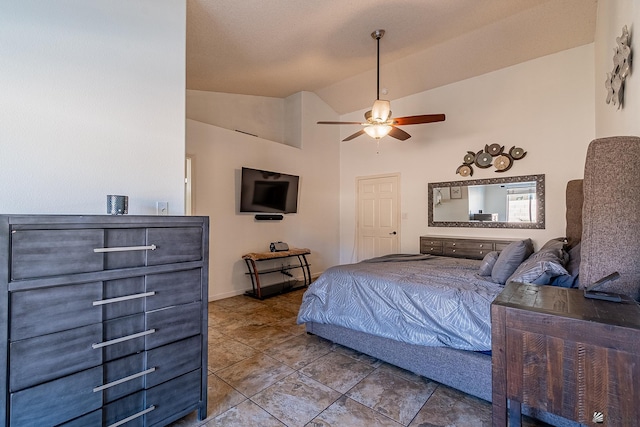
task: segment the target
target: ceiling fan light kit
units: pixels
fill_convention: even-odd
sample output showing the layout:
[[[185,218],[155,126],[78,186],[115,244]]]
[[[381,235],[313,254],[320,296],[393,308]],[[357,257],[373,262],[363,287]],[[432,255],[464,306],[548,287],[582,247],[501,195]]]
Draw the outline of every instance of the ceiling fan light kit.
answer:
[[[402,141],[412,137],[406,132],[396,126],[416,124],[431,123],[445,120],[445,114],[440,114],[422,115],[402,117],[393,119],[390,105],[390,101],[379,99],[380,88],[380,41],[386,30],[380,29],[371,33],[371,37],[377,41],[377,86],[376,99],[371,110],[367,111],[364,115],[366,121],[362,123],[356,122],[320,121],[317,124],[358,124],[364,128],[342,140],[349,141],[365,133],[371,137],[377,140],[387,135]]]
[[[392,128],[390,125],[382,124],[376,124],[369,126],[365,127],[364,130],[371,138],[379,139],[389,134]]]

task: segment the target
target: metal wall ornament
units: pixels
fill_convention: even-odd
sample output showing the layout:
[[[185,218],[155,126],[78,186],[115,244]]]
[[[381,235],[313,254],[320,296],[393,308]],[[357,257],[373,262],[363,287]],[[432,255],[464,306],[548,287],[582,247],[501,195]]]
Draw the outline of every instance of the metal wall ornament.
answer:
[[[622,107],[624,94],[624,85],[626,77],[631,73],[631,57],[630,36],[626,24],[622,29],[622,35],[616,38],[617,47],[614,49],[613,64],[613,68],[611,73],[607,73],[607,78],[605,82],[605,86],[607,90],[607,94],[606,103],[616,105],[618,110]]]
[[[473,165],[479,168],[488,168],[492,165],[496,168],[495,172],[506,172],[512,167],[515,160],[519,160],[525,157],[527,153],[524,149],[514,146],[507,152],[504,151],[505,146],[495,143],[490,145],[486,144],[484,149],[477,152],[469,151],[463,158],[463,164],[456,169],[456,173],[464,177],[473,176]]]

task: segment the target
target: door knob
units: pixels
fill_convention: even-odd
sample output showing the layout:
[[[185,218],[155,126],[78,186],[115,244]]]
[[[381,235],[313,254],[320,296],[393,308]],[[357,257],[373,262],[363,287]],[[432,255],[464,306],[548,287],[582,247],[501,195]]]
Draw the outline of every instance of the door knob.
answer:
[[[396,235],[398,233],[395,231],[388,234],[392,235]]]

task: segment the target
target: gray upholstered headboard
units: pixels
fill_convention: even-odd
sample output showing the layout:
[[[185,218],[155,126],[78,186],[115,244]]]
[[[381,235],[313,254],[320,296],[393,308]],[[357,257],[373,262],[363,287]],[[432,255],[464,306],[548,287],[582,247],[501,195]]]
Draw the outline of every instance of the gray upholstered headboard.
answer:
[[[585,286],[615,271],[620,272],[621,278],[600,287],[608,291],[626,294],[637,300],[640,300],[640,176],[640,137],[628,136],[596,139],[591,142],[587,151],[584,176],[584,197],[582,221],[583,227],[581,246],[580,286]]]
[[[569,247],[573,247],[582,240],[582,219],[583,197],[583,179],[578,179],[576,180],[572,180],[567,183],[566,190],[566,239],[567,237]]]

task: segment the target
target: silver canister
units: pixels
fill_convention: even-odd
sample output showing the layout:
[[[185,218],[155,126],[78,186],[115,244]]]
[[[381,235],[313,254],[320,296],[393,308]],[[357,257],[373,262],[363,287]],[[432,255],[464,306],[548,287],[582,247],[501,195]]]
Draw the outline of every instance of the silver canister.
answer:
[[[107,195],[107,214],[116,215],[123,215],[128,213],[128,196],[118,195]]]

